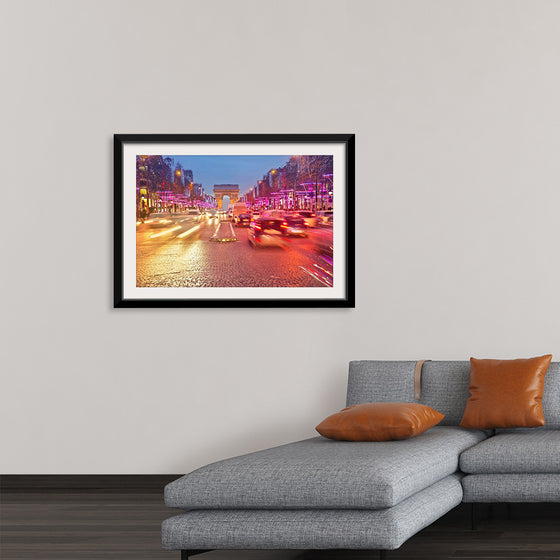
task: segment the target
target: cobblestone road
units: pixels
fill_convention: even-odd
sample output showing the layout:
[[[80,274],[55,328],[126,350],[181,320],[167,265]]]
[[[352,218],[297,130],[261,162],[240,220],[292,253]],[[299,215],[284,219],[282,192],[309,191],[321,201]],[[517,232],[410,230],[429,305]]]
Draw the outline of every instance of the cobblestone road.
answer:
[[[221,242],[209,241],[218,228],[217,220],[196,220],[183,214],[147,220],[144,224],[137,225],[137,287],[324,287],[332,285],[332,259],[320,254],[315,250],[312,238],[289,238],[285,248],[273,247],[261,247],[254,249],[248,241],[247,228],[232,228],[239,240],[234,242]]]

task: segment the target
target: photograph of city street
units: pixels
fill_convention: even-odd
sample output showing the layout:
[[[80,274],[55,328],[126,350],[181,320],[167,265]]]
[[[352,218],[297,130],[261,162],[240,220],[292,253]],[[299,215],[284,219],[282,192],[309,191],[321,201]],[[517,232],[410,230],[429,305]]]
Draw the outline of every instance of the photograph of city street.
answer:
[[[334,280],[333,265],[333,155],[165,155],[136,155],[136,288],[271,287],[332,288]]]

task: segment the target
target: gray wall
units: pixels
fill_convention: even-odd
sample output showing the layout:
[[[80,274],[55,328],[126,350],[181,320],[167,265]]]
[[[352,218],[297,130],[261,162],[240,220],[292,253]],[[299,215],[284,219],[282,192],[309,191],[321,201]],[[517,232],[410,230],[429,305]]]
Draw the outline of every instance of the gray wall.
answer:
[[[344,405],[347,364],[350,359],[466,359],[470,356],[517,357],[559,352],[559,232],[560,34],[559,1],[246,1],[33,1],[5,5],[0,37],[3,56],[2,115],[2,308],[1,473],[183,473],[211,460],[309,436],[320,419]],[[356,132],[357,144],[357,308],[353,310],[113,310],[112,300],[112,134],[133,133]],[[216,326],[230,331],[227,339],[215,340]]]

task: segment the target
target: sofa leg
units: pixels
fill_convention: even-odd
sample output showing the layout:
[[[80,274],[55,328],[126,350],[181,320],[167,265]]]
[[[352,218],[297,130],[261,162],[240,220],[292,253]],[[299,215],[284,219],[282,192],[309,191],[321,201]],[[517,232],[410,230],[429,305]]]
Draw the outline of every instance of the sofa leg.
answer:
[[[195,555],[204,553],[210,551],[210,549],[208,550],[181,550],[181,560],[187,560],[191,557]]]
[[[471,529],[474,531],[478,529],[477,503],[472,503],[471,506]]]
[[[512,518],[512,504],[510,503],[506,503],[506,512],[507,518],[508,520]]]

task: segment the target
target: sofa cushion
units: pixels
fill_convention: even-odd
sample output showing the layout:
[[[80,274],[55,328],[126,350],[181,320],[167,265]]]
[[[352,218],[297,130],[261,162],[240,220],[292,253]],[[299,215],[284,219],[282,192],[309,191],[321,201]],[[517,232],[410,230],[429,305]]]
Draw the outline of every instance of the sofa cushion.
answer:
[[[417,402],[430,406],[446,416],[439,425],[459,425],[462,418],[466,402],[469,397],[470,365],[469,361],[428,361],[423,364],[421,380],[421,399],[414,400],[414,369],[416,361],[380,361],[367,360],[350,362],[346,406],[369,402]],[[552,362],[546,374],[542,402],[546,429],[560,428],[560,362]]]
[[[471,367],[469,391],[471,395],[467,401],[463,417],[460,425],[467,428],[489,429],[497,428],[537,427],[545,424],[542,403],[545,376],[552,358],[551,354],[544,356],[526,359],[503,360],[470,358]]]
[[[524,431],[504,431],[463,452],[460,458],[460,469],[466,473],[560,473],[560,430],[533,429]]]
[[[380,510],[194,510],[174,516],[164,521],[162,527],[162,544],[165,549],[381,549],[395,549],[414,534],[435,521],[460,503],[462,498],[462,489],[459,475],[451,475],[404,500],[394,507]]]
[[[488,503],[505,502],[560,502],[560,474],[505,474],[476,474],[468,475],[463,478],[464,502],[473,503],[484,502]]]
[[[331,439],[349,441],[387,441],[404,439],[420,435],[438,423],[443,419],[443,415],[431,408],[417,403],[367,403],[351,406],[329,416],[315,428],[323,436]]]
[[[421,386],[421,396],[419,400],[414,400],[414,370],[416,361],[371,361],[350,361],[346,406],[368,402],[393,402],[400,401],[417,402],[431,407],[445,416],[440,425],[459,425],[469,393],[470,366],[468,362],[458,361],[425,362],[422,367]]]
[[[459,453],[486,438],[482,431],[437,426],[417,437],[407,440],[384,442],[355,442],[335,441],[318,437],[273,448],[207,465],[167,485],[165,489],[166,506],[187,509],[219,509],[223,508],[286,509],[310,508],[323,509],[375,509],[393,506],[407,497],[457,471]]]

